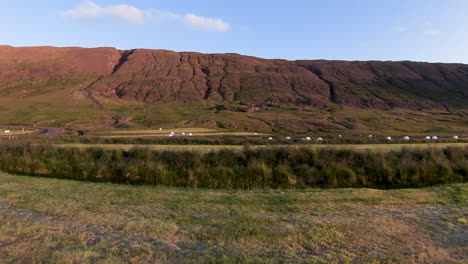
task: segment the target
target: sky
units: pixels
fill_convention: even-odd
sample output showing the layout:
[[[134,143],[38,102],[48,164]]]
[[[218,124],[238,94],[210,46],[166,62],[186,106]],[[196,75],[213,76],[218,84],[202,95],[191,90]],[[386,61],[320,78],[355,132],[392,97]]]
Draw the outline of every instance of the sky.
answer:
[[[0,0],[0,45],[23,46],[52,46],[115,47],[121,49],[143,48],[210,53],[236,53],[265,58],[300,59],[361,60],[411,60],[415,61],[468,63],[468,0],[252,0],[62,0]]]

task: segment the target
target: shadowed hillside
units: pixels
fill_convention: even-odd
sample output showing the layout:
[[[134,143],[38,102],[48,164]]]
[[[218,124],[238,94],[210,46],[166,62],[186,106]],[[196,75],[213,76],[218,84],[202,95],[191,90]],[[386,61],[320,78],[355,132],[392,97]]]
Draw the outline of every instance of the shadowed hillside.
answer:
[[[49,123],[53,125],[90,126],[157,126],[166,125],[219,127],[246,130],[273,131],[346,130],[365,131],[369,130],[422,132],[427,131],[462,131],[467,128],[468,98],[468,65],[412,62],[394,62],[302,61],[268,60],[234,54],[207,54],[140,49],[123,51],[112,48],[96,48],[92,49],[41,47],[15,48],[8,46],[0,46],[0,110],[4,113],[0,119],[0,123]]]

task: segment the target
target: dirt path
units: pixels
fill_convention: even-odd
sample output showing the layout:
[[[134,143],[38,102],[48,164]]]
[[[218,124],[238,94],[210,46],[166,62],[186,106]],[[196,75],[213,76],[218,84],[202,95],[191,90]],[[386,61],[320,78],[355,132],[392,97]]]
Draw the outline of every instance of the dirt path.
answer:
[[[53,136],[60,135],[64,133],[64,129],[58,128],[43,127],[27,125],[0,125],[0,129],[21,130],[24,128],[26,130],[35,130],[35,132],[28,134],[18,135],[14,135],[17,136],[40,135],[47,136]]]

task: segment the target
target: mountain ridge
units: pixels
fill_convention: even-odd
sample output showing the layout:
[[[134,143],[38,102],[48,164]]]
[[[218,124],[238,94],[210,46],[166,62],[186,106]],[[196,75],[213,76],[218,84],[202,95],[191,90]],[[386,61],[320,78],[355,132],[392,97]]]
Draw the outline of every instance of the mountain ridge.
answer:
[[[255,58],[266,60],[274,60],[291,62],[304,61],[318,61],[341,62],[405,62],[423,63],[436,64],[447,64],[464,65],[468,65],[468,63],[458,62],[446,62],[438,61],[434,62],[426,61],[420,61],[407,59],[405,60],[377,60],[373,59],[369,60],[352,60],[315,58],[316,59],[296,59],[274,58],[265,58],[253,55],[248,55],[234,52],[214,53],[206,53],[195,51],[177,51],[166,49],[138,48],[124,49],[120,49],[116,47],[108,46],[87,47],[75,46],[54,46],[50,45],[34,46],[15,46],[4,44],[0,44],[0,48],[13,48],[17,49],[28,48],[41,48],[64,49],[114,49],[123,52],[133,50],[145,50],[162,51],[166,51],[178,53],[189,53],[211,55],[239,55],[239,56]]]

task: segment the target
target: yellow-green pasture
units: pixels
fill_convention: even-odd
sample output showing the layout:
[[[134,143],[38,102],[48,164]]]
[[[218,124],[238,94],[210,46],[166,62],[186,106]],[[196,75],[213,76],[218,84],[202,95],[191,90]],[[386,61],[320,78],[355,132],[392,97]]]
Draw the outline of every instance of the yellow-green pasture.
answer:
[[[106,138],[129,138],[166,137],[172,132],[174,133],[173,137],[181,137],[183,136],[188,137],[190,132],[194,136],[252,136],[256,135],[261,136],[269,135],[264,133],[244,132],[217,129],[203,128],[171,128],[159,130],[160,129],[144,130],[126,130],[104,131],[95,133],[96,136]],[[183,132],[186,135],[182,135]]]

